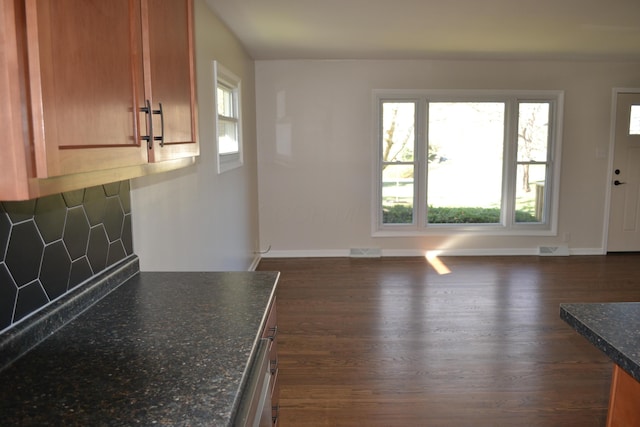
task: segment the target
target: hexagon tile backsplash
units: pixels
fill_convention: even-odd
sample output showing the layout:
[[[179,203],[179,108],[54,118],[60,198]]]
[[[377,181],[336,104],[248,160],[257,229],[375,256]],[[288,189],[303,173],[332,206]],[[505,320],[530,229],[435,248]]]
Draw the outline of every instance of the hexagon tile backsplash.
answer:
[[[20,202],[0,202],[0,331],[5,330],[21,319],[43,307],[115,263],[133,254],[129,180]]]

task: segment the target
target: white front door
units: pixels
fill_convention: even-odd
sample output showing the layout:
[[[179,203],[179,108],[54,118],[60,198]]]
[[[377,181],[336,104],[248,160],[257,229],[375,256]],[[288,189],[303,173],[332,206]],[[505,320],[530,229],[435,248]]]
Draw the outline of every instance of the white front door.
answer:
[[[611,180],[610,205],[607,246],[607,252],[619,252],[640,251],[640,93],[625,93],[621,92],[616,95],[614,134],[613,174]]]

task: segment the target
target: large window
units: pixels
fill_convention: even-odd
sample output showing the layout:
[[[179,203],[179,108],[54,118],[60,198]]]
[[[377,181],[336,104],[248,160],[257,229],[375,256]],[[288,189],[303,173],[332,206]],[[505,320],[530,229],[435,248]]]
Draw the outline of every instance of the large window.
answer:
[[[241,123],[241,114],[240,101],[241,97],[240,88],[240,79],[231,72],[218,63],[214,61],[215,100],[216,110],[217,145],[218,161],[218,169],[219,173],[241,166],[243,162],[242,152]]]
[[[493,234],[554,234],[556,229],[561,121],[563,94],[557,91],[513,92],[401,92],[377,91],[375,95],[376,109],[377,178],[374,212],[374,235],[394,235],[466,232]]]

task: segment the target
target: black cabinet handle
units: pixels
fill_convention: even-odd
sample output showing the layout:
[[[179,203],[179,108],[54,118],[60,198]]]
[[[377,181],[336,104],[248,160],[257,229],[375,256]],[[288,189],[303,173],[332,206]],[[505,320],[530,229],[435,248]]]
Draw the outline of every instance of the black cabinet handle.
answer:
[[[140,111],[145,113],[147,115],[148,129],[148,135],[142,136],[141,137],[142,140],[147,142],[148,149],[153,149],[153,141],[160,141],[160,145],[162,148],[165,144],[164,135],[164,115],[162,103],[159,103],[159,109],[156,110],[152,109],[151,105],[150,100],[146,100],[145,106],[140,108]],[[160,115],[161,127],[161,132],[160,136],[155,136],[153,130],[153,114],[157,114]]]
[[[153,110],[153,114],[158,114],[160,115],[161,125],[161,135],[159,136],[154,136],[154,140],[156,141],[160,141],[160,146],[163,147],[165,143],[164,138],[164,115],[163,110],[162,103],[159,103],[159,109],[157,110]]]
[[[140,108],[140,112],[144,112],[146,114],[148,126],[148,135],[144,136],[140,136],[142,140],[147,142],[148,149],[153,149],[153,139],[154,141],[153,132],[153,122],[152,115],[153,111],[151,108],[150,102],[147,98],[145,106]]]
[[[274,341],[277,335],[278,329],[277,324],[276,326],[269,328],[269,332],[272,334],[267,336],[267,337],[270,341]]]

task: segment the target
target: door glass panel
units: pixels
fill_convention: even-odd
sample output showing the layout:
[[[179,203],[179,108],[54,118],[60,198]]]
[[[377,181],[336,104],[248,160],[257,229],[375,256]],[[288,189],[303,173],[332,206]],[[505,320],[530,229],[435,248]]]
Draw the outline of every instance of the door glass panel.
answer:
[[[631,105],[630,114],[629,135],[640,135],[640,105]]]

